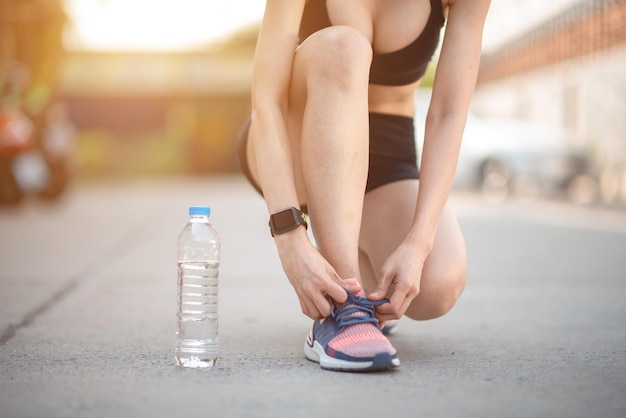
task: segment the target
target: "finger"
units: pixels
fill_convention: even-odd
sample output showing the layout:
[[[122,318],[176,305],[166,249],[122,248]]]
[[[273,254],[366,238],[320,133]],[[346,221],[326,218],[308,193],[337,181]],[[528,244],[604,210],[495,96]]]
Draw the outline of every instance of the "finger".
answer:
[[[375,307],[375,313],[376,317],[379,321],[379,322],[383,323],[388,320],[395,319],[395,310],[391,303],[386,303]]]
[[[331,316],[332,312],[331,303],[328,298],[321,296],[316,298],[314,302],[316,311],[320,314],[321,318],[316,318],[319,319],[326,318],[330,316]]]
[[[400,319],[405,313],[408,309],[410,305],[412,302],[413,298],[407,296],[407,297],[397,313],[397,318],[393,318],[396,319]]]
[[[325,317],[320,311],[314,303],[305,298],[300,298],[301,309],[304,314],[310,318],[314,320],[321,319]]]
[[[377,307],[377,319],[383,322],[389,320],[400,319],[405,313],[414,299],[411,295],[407,295],[403,301],[401,301],[399,307],[391,302]]]
[[[393,276],[389,274],[382,273],[378,281],[378,285],[376,289],[368,295],[368,299],[375,300],[380,300],[386,297],[388,293],[390,287],[393,280]]]
[[[382,305],[380,305],[375,307],[375,311],[377,319],[379,319],[379,321],[383,321],[391,319],[394,319],[395,313],[395,309],[391,303],[386,303]]]
[[[361,285],[356,278],[349,278],[347,279],[342,279],[342,285],[344,289],[354,294],[358,294],[363,290]]]
[[[393,312],[387,313],[382,313],[377,310],[376,313],[376,317],[379,321],[380,324],[383,324],[389,321],[400,319],[402,316],[402,314],[398,314],[394,309]]]
[[[339,304],[343,304],[347,299],[347,295],[346,290],[342,286],[335,282],[331,282],[325,291],[326,294],[332,298],[335,302]]]
[[[410,303],[410,298],[408,298],[407,292],[403,290],[404,286],[397,285],[390,297],[390,302],[382,305],[378,306],[376,310],[378,314],[379,319],[382,320],[399,319],[408,307],[408,303]]]
[[[393,293],[390,298],[390,303],[393,308],[394,306],[396,313],[405,301],[407,297],[407,290],[404,286],[400,285],[395,288]]]

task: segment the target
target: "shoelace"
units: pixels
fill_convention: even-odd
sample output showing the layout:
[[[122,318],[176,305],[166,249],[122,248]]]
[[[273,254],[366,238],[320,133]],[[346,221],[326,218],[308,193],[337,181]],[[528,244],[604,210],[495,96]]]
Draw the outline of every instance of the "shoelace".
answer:
[[[380,305],[390,302],[389,299],[385,298],[377,301],[373,301],[363,297],[357,296],[347,291],[348,299],[340,307],[336,308],[331,298],[332,316],[335,320],[341,332],[345,327],[356,324],[371,323],[378,325],[379,321],[375,317],[374,307]],[[363,315],[352,315],[356,313],[363,313]]]

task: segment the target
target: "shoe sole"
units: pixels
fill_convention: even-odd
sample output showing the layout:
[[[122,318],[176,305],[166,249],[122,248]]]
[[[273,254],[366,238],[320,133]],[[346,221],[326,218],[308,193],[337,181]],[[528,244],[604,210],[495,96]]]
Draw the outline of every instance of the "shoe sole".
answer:
[[[382,371],[399,367],[400,363],[399,359],[387,353],[382,353],[378,354],[371,360],[359,362],[345,360],[333,358],[327,355],[321,345],[316,340],[312,348],[305,340],[304,347],[304,353],[306,358],[311,361],[319,363],[321,368],[325,370],[337,371],[366,372]]]

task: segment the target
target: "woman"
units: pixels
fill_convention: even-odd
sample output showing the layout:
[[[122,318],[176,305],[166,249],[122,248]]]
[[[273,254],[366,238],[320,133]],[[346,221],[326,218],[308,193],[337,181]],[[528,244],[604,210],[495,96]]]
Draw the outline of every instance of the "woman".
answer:
[[[478,70],[483,27],[490,0],[267,0],[254,60],[251,117],[242,130],[240,145],[243,167],[251,183],[264,195],[270,216],[270,225],[284,270],[298,296],[303,313],[316,321],[305,344],[305,355],[325,369],[367,371],[398,367],[398,356],[378,325],[405,315],[418,321],[438,317],[450,310],[465,286],[466,257],[463,239],[454,215],[445,206],[452,186],[460,142]],[[446,27],[427,118],[421,164],[418,173],[413,132],[414,93],[439,42],[439,34],[444,22]],[[301,212],[309,212],[316,246],[311,243],[306,231],[306,218]]]

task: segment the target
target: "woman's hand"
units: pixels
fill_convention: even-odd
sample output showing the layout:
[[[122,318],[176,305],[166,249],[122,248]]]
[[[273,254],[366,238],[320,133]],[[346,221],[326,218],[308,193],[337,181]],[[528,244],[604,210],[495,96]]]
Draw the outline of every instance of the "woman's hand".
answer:
[[[306,315],[313,319],[320,319],[330,316],[331,310],[328,298],[330,296],[335,302],[340,304],[346,301],[347,297],[341,279],[334,269],[310,242],[303,227],[275,237],[280,259],[284,270],[299,299],[302,311]]]
[[[376,290],[367,296],[372,300],[378,300],[388,297],[391,302],[376,307],[377,317],[381,322],[402,317],[415,297],[419,294],[422,271],[428,251],[423,250],[417,245],[406,240],[388,257],[381,269]]]

